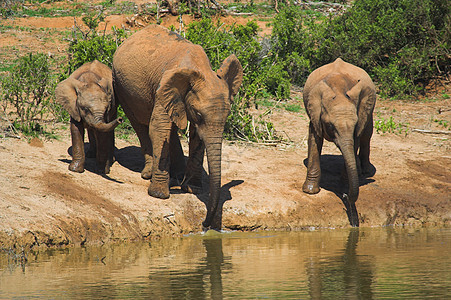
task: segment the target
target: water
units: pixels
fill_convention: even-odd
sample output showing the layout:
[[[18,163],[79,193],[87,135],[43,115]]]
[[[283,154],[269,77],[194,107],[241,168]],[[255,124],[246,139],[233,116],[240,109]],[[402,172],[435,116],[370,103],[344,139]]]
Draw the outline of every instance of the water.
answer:
[[[15,260],[13,255],[4,252],[0,252],[0,299],[214,299],[421,299],[451,299],[451,229],[429,228],[423,229],[379,228],[375,229],[324,230],[297,232],[226,233],[210,236],[196,235],[175,239],[164,239],[147,243],[53,250],[28,254],[26,264]]]

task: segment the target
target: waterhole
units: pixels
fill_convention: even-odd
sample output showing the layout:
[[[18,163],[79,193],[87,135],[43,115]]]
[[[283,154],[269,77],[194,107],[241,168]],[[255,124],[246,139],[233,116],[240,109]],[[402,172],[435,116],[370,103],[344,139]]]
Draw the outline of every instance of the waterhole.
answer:
[[[258,232],[252,233],[228,232],[220,234],[192,235],[179,238],[166,238],[148,243],[108,245],[33,252],[23,254],[12,251],[0,251],[0,299],[22,298],[45,299],[264,299],[423,299],[428,297],[442,299],[451,298],[451,229],[437,228],[387,228],[370,228],[289,232]]]

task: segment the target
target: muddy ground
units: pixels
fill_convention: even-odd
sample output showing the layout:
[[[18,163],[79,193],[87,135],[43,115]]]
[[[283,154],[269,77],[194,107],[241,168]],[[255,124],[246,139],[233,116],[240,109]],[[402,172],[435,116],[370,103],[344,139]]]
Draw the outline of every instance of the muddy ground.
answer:
[[[70,172],[68,166],[71,160],[70,136],[67,124],[55,124],[53,130],[59,135],[59,139],[0,138],[0,247],[23,246],[38,248],[53,246],[95,244],[118,241],[150,239],[165,235],[176,235],[200,232],[205,212],[204,200],[208,198],[208,187],[202,195],[185,194],[177,187],[171,188],[171,197],[167,201],[147,196],[148,182],[139,177],[144,162],[136,137],[132,136],[127,140],[117,139],[116,160],[108,177],[93,173],[94,160],[88,159],[85,173],[81,174]],[[273,108],[261,106],[252,113],[258,114],[270,109],[267,117],[286,141],[275,146],[233,142],[224,142],[223,149],[222,198],[224,202],[223,227],[230,230],[291,230],[318,227],[334,228],[350,226],[344,206],[339,196],[342,190],[340,178],[343,161],[337,148],[325,141],[322,158],[323,175],[320,193],[312,196],[301,192],[306,173],[308,119],[303,108],[298,112],[288,112],[283,104]],[[371,159],[377,173],[372,177],[361,181],[359,200],[356,204],[361,227],[396,225],[429,226],[451,226],[451,132],[446,125],[451,123],[451,101],[442,95],[451,95],[450,82],[442,82],[425,100],[393,101],[378,99],[375,112],[375,120],[394,118],[395,123],[406,125],[401,133],[375,133],[372,140]],[[28,31],[16,29],[3,31],[0,39],[1,59],[6,60],[12,51],[46,49],[50,52],[64,53],[65,45],[57,28],[70,30],[74,20],[55,19],[51,21],[34,18],[17,18],[13,20],[0,20],[4,24],[32,28]],[[302,106],[301,92],[297,89],[288,103]],[[114,16],[110,18],[126,26],[126,16]],[[444,133],[420,133],[414,129],[425,129]],[[2,130],[9,125],[3,115],[0,124]],[[52,40],[44,38],[48,34],[55,36]],[[41,28],[52,28],[57,31],[46,31]],[[187,143],[182,141],[186,152]]]

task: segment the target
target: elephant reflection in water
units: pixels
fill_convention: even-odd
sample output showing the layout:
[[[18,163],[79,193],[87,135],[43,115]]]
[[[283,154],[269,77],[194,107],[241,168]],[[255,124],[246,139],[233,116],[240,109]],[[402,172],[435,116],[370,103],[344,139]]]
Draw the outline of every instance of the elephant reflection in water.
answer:
[[[309,285],[309,292],[312,299],[334,298],[337,299],[373,299],[373,294],[371,285],[373,280],[373,275],[372,266],[368,259],[362,260],[356,253],[357,244],[359,239],[359,230],[350,230],[350,232],[342,255],[324,260],[319,260],[316,258],[310,258],[306,267],[308,275]]]
[[[185,270],[175,271],[167,270],[150,274],[149,279],[153,282],[150,294],[154,298],[184,299],[188,298],[195,299],[223,299],[222,270],[231,268],[231,264],[224,262],[229,259],[223,257],[222,238],[203,239],[203,242],[206,252],[206,256],[198,263],[198,267]],[[207,291],[210,290],[209,296]],[[158,289],[154,288],[158,285]]]

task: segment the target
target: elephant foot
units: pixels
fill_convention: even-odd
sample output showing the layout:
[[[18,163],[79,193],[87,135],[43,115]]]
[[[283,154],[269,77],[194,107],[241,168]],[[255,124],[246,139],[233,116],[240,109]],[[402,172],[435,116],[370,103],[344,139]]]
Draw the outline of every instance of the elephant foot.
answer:
[[[142,171],[141,173],[141,177],[146,180],[148,180],[152,178],[152,166],[148,166],[146,165]]]
[[[97,166],[96,171],[97,174],[109,174],[110,172],[110,166],[108,165],[104,166],[106,167]]]
[[[181,188],[184,192],[195,194],[199,194],[203,192],[202,183],[200,178],[196,177],[193,177],[187,180],[184,179],[182,183]],[[185,178],[189,178],[187,175]]]
[[[170,176],[170,186],[181,186],[182,182],[183,184],[184,173],[175,173],[177,174],[171,173]]]
[[[197,186],[190,184],[183,184],[181,187],[182,190],[187,193],[197,194],[201,194],[203,191],[203,190],[202,186]]]
[[[303,185],[303,192],[307,193],[308,194],[315,194],[319,193],[320,189],[318,182],[315,180],[306,180]]]
[[[78,161],[79,160],[74,160],[70,163],[69,168],[69,170],[74,172],[83,173],[84,171],[84,162]]]
[[[153,197],[163,199],[168,199],[170,196],[169,187],[168,182],[158,182],[156,183],[151,181],[151,182],[148,189],[148,194]]]

